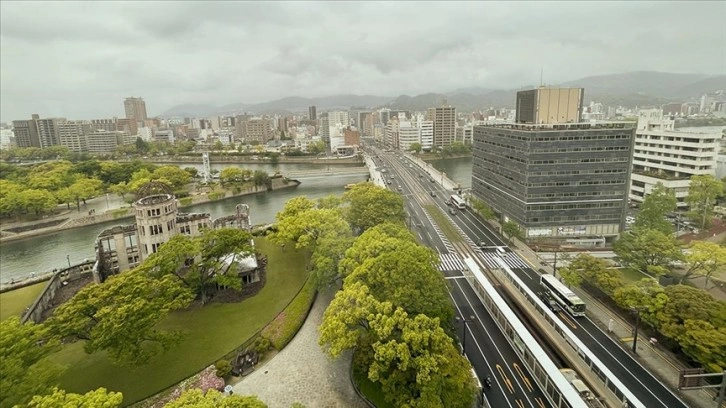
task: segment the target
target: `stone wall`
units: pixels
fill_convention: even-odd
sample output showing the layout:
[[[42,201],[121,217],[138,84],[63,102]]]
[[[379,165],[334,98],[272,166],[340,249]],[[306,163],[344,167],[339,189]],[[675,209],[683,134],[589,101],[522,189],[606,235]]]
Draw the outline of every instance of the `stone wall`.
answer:
[[[56,293],[65,286],[73,282],[84,278],[91,275],[96,261],[94,260],[71,266],[72,267],[62,269],[53,274],[44,289],[35,301],[23,315],[21,320],[23,323],[30,321],[37,323],[41,322],[46,311],[56,306]]]

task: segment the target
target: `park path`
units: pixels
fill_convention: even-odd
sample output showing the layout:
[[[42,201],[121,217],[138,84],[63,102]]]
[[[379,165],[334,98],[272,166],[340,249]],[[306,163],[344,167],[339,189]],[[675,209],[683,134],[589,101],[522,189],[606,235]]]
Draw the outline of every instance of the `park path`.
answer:
[[[320,291],[304,324],[291,342],[280,352],[265,364],[257,367],[256,371],[246,376],[238,383],[233,386],[233,392],[238,395],[256,395],[271,408],[288,408],[297,401],[311,408],[364,408],[369,407],[357,394],[353,388],[350,377],[351,353],[345,353],[339,358],[334,360],[326,355],[318,344],[318,328],[322,320],[323,313],[335,294],[334,288]]]

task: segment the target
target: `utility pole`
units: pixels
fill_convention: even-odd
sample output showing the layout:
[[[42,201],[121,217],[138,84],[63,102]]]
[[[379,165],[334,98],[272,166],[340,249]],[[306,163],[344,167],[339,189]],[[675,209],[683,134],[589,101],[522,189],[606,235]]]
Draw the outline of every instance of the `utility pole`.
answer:
[[[641,309],[639,308],[633,308],[636,313],[636,319],[634,328],[634,332],[632,349],[633,353],[637,353],[637,345],[638,333]]]
[[[468,329],[468,324],[474,322],[476,318],[472,315],[468,317],[470,318],[465,318],[462,316],[456,316],[455,319],[458,323],[463,323],[464,331],[463,329],[462,342],[462,355],[465,355],[466,347],[466,333]]]

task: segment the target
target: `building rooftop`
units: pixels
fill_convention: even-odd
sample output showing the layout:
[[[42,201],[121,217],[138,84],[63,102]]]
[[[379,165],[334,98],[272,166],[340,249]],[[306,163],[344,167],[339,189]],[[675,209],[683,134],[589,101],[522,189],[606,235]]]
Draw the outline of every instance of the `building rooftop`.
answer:
[[[550,131],[573,130],[602,129],[631,129],[636,127],[636,122],[589,122],[567,123],[543,124],[504,123],[490,122],[476,126],[481,126],[499,128],[527,131]]]

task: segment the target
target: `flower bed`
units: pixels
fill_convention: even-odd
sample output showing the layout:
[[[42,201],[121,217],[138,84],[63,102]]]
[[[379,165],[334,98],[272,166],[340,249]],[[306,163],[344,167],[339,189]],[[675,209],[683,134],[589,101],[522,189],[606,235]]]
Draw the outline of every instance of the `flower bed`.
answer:
[[[161,408],[170,402],[178,398],[184,391],[197,388],[202,390],[203,395],[210,389],[214,389],[222,392],[225,385],[224,380],[216,376],[216,369],[214,365],[211,365],[202,371],[194,376],[190,377],[176,385],[173,390],[153,401],[148,401],[147,408]]]

